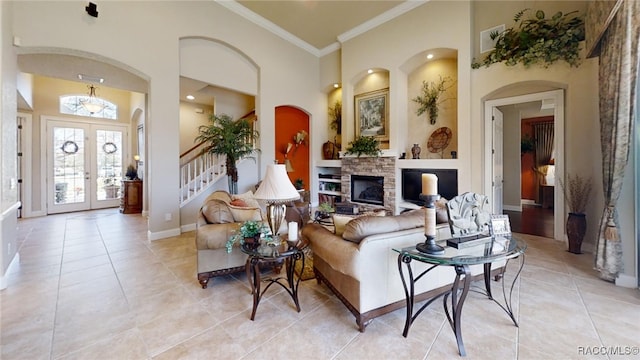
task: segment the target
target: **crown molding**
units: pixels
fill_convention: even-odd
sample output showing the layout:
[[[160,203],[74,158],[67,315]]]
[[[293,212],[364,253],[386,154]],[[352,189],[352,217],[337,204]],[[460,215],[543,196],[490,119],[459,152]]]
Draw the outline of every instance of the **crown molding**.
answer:
[[[283,29],[272,22],[257,14],[233,0],[215,0],[215,2],[240,16],[286,40],[317,57],[321,57],[321,51],[308,43]]]
[[[218,4],[257,25],[284,39],[317,57],[321,57],[329,54],[341,48],[341,44],[349,40],[418,7],[432,0],[409,0],[369,20],[338,36],[338,41],[321,49],[316,48],[270,21],[250,10],[234,0],[213,0]]]
[[[341,44],[374,28],[387,22],[430,1],[431,0],[409,0],[357,26],[350,30],[339,35],[338,39]]]

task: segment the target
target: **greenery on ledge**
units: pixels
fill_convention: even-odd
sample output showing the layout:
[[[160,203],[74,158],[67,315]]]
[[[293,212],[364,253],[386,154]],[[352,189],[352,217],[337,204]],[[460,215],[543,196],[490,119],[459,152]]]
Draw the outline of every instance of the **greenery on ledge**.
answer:
[[[579,42],[585,39],[584,18],[574,15],[577,11],[566,13],[558,12],[550,18],[545,18],[545,13],[541,10],[536,11],[534,18],[523,20],[523,14],[532,9],[525,9],[514,15],[514,21],[519,24],[517,28],[508,28],[503,33],[494,32],[490,34],[492,40],[498,39],[494,48],[481,62],[472,62],[472,68],[476,69],[482,66],[488,66],[495,63],[504,61],[506,65],[511,66],[521,63],[527,66],[540,62],[545,68],[559,60],[564,60],[573,67],[578,67],[580,63],[579,50],[580,52]]]
[[[376,157],[381,155],[380,144],[376,138],[372,136],[361,136],[350,142],[346,150],[345,154],[349,155],[354,154],[360,157],[361,155],[374,156]]]

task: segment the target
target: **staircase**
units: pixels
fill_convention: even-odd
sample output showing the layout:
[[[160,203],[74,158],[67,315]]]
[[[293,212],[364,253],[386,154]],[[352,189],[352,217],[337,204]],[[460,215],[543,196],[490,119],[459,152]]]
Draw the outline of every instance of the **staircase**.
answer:
[[[219,155],[215,155],[201,152],[205,144],[198,144],[180,156],[180,206],[182,207],[188,203],[195,197],[217,181],[226,176],[225,160],[225,156]]]

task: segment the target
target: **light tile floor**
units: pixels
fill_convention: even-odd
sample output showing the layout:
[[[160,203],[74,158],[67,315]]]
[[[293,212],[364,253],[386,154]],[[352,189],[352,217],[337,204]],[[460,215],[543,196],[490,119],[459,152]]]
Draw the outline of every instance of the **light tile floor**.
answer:
[[[438,301],[415,321],[407,338],[402,337],[404,309],[376,318],[367,328],[365,333],[358,332],[353,315],[325,288],[312,280],[303,282],[300,290],[301,312],[297,313],[287,294],[272,287],[259,306],[255,321],[248,320],[253,302],[243,273],[214,279],[207,290],[202,290],[196,279],[196,257],[193,231],[177,237],[151,242],[146,241],[147,220],[138,215],[122,215],[113,209],[19,220],[19,264],[7,275],[9,287],[1,292],[1,359],[310,359],[458,359],[455,339]],[[620,288],[598,279],[591,267],[592,254],[575,255],[566,252],[562,244],[546,238],[523,235],[529,246],[523,271],[514,291],[514,302],[519,328],[492,302],[473,294],[466,301],[462,319],[462,329],[469,359],[533,359],[640,358],[640,291]],[[600,355],[603,350],[636,351],[627,357]]]

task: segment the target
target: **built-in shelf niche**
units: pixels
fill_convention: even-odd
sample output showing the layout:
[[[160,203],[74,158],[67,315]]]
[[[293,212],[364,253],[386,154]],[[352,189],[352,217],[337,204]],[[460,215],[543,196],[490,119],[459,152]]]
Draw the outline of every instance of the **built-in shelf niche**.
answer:
[[[458,144],[458,118],[457,114],[458,102],[458,76],[457,71],[458,65],[457,50],[451,49],[434,49],[422,53],[409,60],[403,68],[407,71],[407,132],[404,138],[406,142],[401,145],[400,153],[406,152],[406,159],[412,159],[411,148],[415,143],[421,147],[420,159],[450,159],[457,158]],[[439,97],[438,114],[435,124],[431,124],[427,112],[417,116],[418,104],[412,100],[421,94],[423,82],[436,83],[447,77],[451,79],[450,83],[446,84],[447,90]],[[451,138],[448,145],[439,152],[430,152],[429,140],[433,133],[444,126],[451,130]],[[427,54],[434,54],[433,59],[427,59]],[[444,133],[440,130],[439,134]]]

